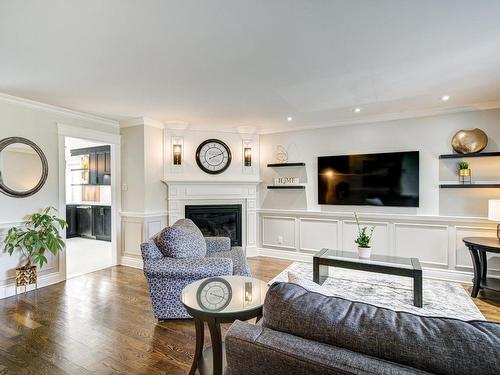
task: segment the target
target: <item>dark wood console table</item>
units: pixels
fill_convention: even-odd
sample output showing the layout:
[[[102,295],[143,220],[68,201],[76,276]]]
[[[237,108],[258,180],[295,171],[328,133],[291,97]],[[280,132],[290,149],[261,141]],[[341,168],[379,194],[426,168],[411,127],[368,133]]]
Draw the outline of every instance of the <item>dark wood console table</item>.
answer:
[[[487,278],[487,258],[486,253],[489,252],[500,254],[500,242],[497,238],[485,237],[467,237],[462,240],[468,248],[471,255],[473,265],[474,273],[473,286],[471,294],[472,298],[476,298],[480,289],[486,289],[498,291],[500,292],[500,279],[492,278]]]

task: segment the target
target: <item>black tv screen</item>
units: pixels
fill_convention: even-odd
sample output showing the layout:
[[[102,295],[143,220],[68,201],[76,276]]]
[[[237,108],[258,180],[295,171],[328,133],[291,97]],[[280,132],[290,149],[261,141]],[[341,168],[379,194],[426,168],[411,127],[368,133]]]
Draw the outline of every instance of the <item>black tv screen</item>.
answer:
[[[419,151],[401,152],[370,154],[335,156],[318,157],[318,203],[325,205],[359,205],[382,206],[419,207]]]

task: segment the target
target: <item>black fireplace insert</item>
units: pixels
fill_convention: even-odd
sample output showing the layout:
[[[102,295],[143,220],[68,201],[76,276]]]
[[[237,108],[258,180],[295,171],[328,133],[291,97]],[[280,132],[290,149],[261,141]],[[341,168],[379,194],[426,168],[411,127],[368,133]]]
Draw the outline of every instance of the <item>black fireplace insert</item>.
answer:
[[[230,238],[232,246],[242,246],[242,205],[185,205],[185,217],[191,219],[200,229],[204,236],[221,236]]]

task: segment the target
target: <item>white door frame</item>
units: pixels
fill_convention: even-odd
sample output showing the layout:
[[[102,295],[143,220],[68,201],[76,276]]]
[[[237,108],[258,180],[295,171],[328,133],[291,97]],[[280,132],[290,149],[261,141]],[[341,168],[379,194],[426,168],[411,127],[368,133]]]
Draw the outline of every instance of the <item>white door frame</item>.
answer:
[[[65,152],[65,138],[70,137],[110,144],[111,148],[111,163],[112,171],[111,175],[112,197],[112,234],[111,238],[112,252],[112,266],[119,265],[120,253],[121,223],[119,212],[121,211],[121,183],[120,179],[121,173],[120,169],[121,161],[120,151],[121,137],[119,134],[108,133],[90,129],[57,123],[58,134],[59,178],[59,213],[64,219],[66,216],[66,175]],[[64,280],[67,280],[66,267],[66,252],[65,250],[60,258],[60,268]],[[63,237],[66,235],[64,230]]]

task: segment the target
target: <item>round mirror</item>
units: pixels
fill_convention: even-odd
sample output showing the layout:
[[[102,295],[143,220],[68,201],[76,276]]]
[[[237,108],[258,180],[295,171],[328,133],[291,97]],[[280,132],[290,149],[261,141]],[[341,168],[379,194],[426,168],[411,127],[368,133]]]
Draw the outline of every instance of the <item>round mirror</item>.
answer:
[[[19,137],[11,137],[0,140],[0,191],[9,196],[14,197],[26,197],[34,194],[40,190],[46,182],[48,173],[48,165],[46,157],[40,148],[34,143],[27,139]]]

